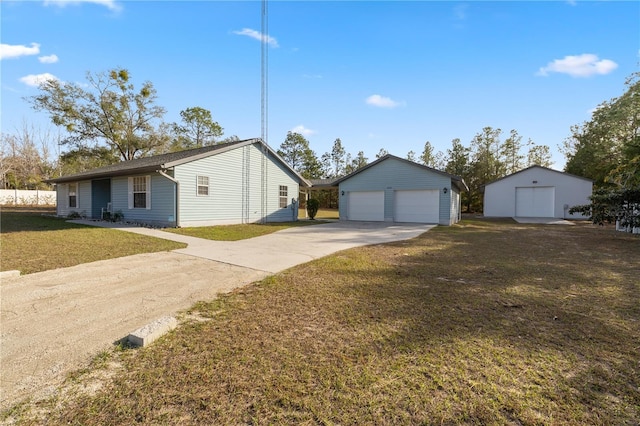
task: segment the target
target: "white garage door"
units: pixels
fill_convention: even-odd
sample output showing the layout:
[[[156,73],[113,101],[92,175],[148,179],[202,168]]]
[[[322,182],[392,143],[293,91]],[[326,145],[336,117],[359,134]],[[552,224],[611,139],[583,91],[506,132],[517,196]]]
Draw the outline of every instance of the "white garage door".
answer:
[[[357,192],[349,192],[348,199],[348,220],[369,221],[384,221],[384,191],[359,191]]]
[[[554,209],[555,187],[516,187],[516,217],[554,217]]]
[[[404,190],[402,191],[395,191],[394,218],[395,222],[437,223],[439,223],[439,190]]]

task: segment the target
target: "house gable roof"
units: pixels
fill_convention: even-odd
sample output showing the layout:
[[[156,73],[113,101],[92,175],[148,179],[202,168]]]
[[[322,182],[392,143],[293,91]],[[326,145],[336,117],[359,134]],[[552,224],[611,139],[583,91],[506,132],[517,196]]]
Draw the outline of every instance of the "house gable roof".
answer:
[[[484,185],[485,187],[492,184],[509,178],[513,176],[530,170],[536,168],[546,171],[552,172],[563,175],[591,182],[594,182],[594,180],[587,178],[556,170],[538,165],[533,165],[511,174],[495,180]]]
[[[287,163],[272,149],[259,138],[255,138],[244,140],[225,143],[193,149],[151,156],[128,161],[124,161],[114,164],[72,175],[64,176],[54,179],[46,180],[50,183],[57,183],[72,182],[100,178],[146,173],[162,170],[225,152],[252,144],[259,144],[267,149],[270,155],[296,176],[303,185],[310,186],[311,184],[298,173]]]
[[[467,185],[461,177],[453,175],[415,162],[389,154],[384,156],[349,174],[334,181],[332,185],[336,185],[370,168],[374,167],[385,160],[392,159],[402,162],[414,167],[450,178],[453,184],[461,191],[468,191],[469,189]]]

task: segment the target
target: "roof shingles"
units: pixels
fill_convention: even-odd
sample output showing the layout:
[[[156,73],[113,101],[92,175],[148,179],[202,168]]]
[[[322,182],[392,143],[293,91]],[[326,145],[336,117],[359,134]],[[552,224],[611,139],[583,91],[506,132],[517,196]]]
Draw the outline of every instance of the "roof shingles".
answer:
[[[194,160],[221,151],[225,151],[236,145],[262,142],[258,139],[247,139],[249,140],[236,141],[209,146],[181,151],[140,158],[128,161],[124,161],[114,164],[71,175],[49,180],[46,182],[57,183],[69,182],[102,177],[119,176],[136,173],[141,173],[158,170],[168,165],[175,165]]]

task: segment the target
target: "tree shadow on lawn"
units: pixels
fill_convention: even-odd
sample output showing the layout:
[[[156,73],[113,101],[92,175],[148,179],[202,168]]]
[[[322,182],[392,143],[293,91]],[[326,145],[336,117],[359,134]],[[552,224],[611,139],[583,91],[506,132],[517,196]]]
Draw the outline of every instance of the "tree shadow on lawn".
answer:
[[[125,424],[137,415],[146,423],[167,423],[179,418],[183,422],[233,424],[245,423],[438,424],[635,424],[640,420],[637,353],[640,340],[638,290],[638,241],[594,229],[501,226],[429,232],[413,240],[349,250],[299,266],[195,309],[213,320],[184,325],[172,337],[136,354],[132,369],[94,400],[85,398],[72,403],[79,409],[60,412],[60,419],[79,422]]]
[[[640,282],[640,249],[635,238],[593,228],[506,227],[477,232],[477,239],[454,231],[429,233],[411,241],[369,248],[371,258],[391,259],[391,267],[375,270],[369,265],[340,272],[354,281],[343,290],[354,294],[348,297],[351,311],[359,313],[359,320],[350,319],[361,328],[396,330],[376,341],[365,342],[353,351],[365,353],[377,347],[417,354],[440,352],[432,347],[447,348],[453,356],[447,360],[475,381],[502,383],[513,392],[494,396],[521,414],[523,410],[514,408],[527,391],[538,395],[538,410],[552,412],[554,400],[570,401],[583,406],[585,413],[592,409],[600,409],[604,419],[619,421],[618,415],[640,419],[640,382],[637,359],[640,337]],[[430,375],[444,374],[442,368],[431,369]],[[594,421],[584,413],[582,420]]]
[[[86,228],[87,226],[67,222],[67,219],[44,215],[41,211],[23,210],[11,210],[7,211],[3,209],[0,215],[0,229],[3,234],[18,232],[41,231],[50,231],[81,228]]]

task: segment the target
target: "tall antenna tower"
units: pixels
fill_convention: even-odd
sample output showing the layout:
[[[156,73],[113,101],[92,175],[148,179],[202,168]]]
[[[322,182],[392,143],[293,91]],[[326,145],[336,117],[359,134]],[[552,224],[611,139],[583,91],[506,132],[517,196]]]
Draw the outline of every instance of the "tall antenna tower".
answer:
[[[268,52],[269,48],[268,41],[268,0],[262,0],[261,27],[262,38],[261,47],[261,138],[263,142],[262,148],[261,165],[261,222],[265,224],[268,210],[268,184],[267,180],[268,176],[268,165],[267,161],[268,151],[267,144],[268,146]]]

